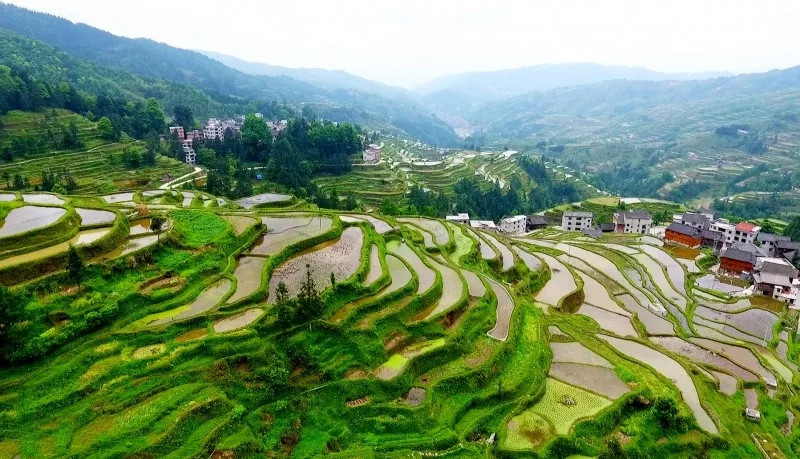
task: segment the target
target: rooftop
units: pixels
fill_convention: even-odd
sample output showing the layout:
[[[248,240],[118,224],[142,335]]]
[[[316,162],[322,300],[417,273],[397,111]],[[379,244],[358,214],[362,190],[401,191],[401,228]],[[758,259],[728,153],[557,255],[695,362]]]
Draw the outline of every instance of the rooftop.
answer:
[[[470,222],[470,226],[474,228],[496,228],[496,224],[492,221],[480,220],[471,220]]]
[[[732,247],[728,247],[722,251],[720,257],[740,261],[751,263],[755,263],[755,256],[753,253]]]
[[[567,217],[589,217],[589,218],[593,216],[593,212],[581,211],[566,211],[562,214]]]
[[[646,211],[624,211],[626,212],[621,212],[616,215],[622,216],[621,217],[624,221],[628,219],[653,219],[650,213]]]
[[[534,224],[547,224],[548,220],[546,216],[540,215],[532,215],[527,217],[529,223]]]
[[[691,226],[673,222],[667,227],[667,231],[671,231],[692,237],[702,237],[702,230]]]
[[[758,226],[752,223],[748,222],[741,222],[737,224],[736,223],[735,228],[736,230],[742,232],[752,232],[759,228]]]
[[[517,222],[522,220],[526,220],[527,217],[524,215],[517,215],[515,216],[507,217],[502,219],[502,222],[507,223],[512,223]]]
[[[683,214],[682,219],[683,222],[698,223],[704,223],[708,220],[708,216],[701,214],[688,212]]]
[[[756,238],[757,241],[768,242],[787,241],[791,239],[786,236],[771,234],[773,233],[759,232]]]

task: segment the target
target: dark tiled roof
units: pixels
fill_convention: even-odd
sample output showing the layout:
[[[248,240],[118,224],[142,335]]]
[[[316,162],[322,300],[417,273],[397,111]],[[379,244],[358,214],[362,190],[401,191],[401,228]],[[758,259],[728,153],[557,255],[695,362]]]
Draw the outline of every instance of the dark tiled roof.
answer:
[[[781,240],[777,242],[777,246],[779,249],[796,250],[800,249],[800,242],[797,242],[789,240]]]
[[[726,258],[738,261],[753,263],[755,262],[755,255],[749,252],[738,249],[736,248],[730,247],[723,250],[721,254],[721,258]]]
[[[602,237],[602,232],[598,229],[594,228],[590,228],[588,229],[584,229],[581,233],[585,235],[596,239]]]
[[[771,234],[772,233],[759,232],[756,238],[757,241],[768,242],[787,241],[791,239],[786,236]]]
[[[610,232],[614,231],[616,226],[612,223],[601,223],[597,225],[597,228],[604,232]]]
[[[691,213],[684,213],[682,217],[682,222],[699,223],[704,223],[708,220],[706,216],[701,214]]]
[[[666,230],[674,232],[692,237],[701,237],[702,232],[700,229],[686,225],[674,222],[668,226]]]
[[[580,211],[565,211],[562,215],[569,217],[592,217],[592,212]]]
[[[532,215],[527,217],[527,219],[528,223],[533,224],[548,224],[548,220],[545,216],[537,215]]]
[[[702,230],[701,234],[704,239],[709,239],[715,241],[722,241],[726,239],[725,235],[722,233],[718,231],[708,230]]]

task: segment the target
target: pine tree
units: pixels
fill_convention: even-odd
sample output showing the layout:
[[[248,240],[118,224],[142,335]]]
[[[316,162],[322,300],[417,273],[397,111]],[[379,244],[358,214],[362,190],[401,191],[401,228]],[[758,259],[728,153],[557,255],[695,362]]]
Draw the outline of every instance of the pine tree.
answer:
[[[83,257],[73,245],[69,245],[67,264],[66,269],[68,278],[77,284],[80,290],[81,285],[86,269],[86,264]]]

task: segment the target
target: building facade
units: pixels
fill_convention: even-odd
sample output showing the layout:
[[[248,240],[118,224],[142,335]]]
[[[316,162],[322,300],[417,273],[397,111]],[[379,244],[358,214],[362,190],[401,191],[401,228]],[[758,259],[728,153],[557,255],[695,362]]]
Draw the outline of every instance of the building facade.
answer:
[[[651,214],[645,211],[627,211],[625,212],[619,212],[614,214],[614,223],[616,227],[615,231],[619,233],[634,234],[648,234],[652,226],[653,222]]]
[[[526,225],[527,219],[525,215],[517,215],[515,216],[503,218],[500,222],[499,228],[502,233],[507,234],[523,234],[526,230]]]
[[[697,248],[701,246],[703,242],[703,230],[697,227],[687,225],[679,223],[673,223],[669,225],[665,231],[665,240],[684,246],[691,248]]]
[[[582,231],[592,227],[593,219],[593,215],[591,212],[577,211],[565,211],[562,216],[562,229],[569,231]]]

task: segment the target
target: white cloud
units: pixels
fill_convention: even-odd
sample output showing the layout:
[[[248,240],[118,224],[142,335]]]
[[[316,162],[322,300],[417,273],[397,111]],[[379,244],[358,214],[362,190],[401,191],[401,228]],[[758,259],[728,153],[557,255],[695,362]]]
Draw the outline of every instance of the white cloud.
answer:
[[[151,38],[179,47],[217,51],[250,60],[285,66],[336,68],[392,84],[413,86],[441,74],[519,67],[541,63],[580,62],[641,66],[664,71],[698,71],[725,70],[750,73],[800,64],[800,47],[796,47],[796,18],[800,16],[800,2],[793,0],[735,1],[711,0],[573,0],[523,1],[426,0],[396,1],[364,0],[199,2],[180,0],[163,1],[53,0],[17,0],[12,3],[86,23],[119,35]]]

